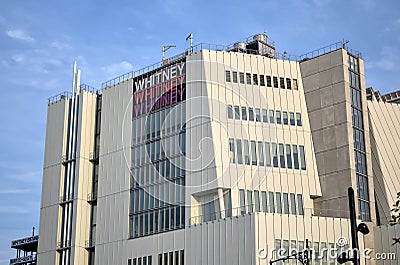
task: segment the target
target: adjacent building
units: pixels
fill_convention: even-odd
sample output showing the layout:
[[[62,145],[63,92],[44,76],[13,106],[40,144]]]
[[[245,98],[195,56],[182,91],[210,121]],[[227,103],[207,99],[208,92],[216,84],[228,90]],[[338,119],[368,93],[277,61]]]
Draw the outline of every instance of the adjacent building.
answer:
[[[49,99],[43,177],[38,264],[78,264],[180,265],[187,264],[266,264],[280,256],[272,248],[303,249],[307,241],[315,253],[314,264],[336,264],[336,258],[323,250],[339,248],[337,252],[348,247],[346,240],[350,238],[347,187],[353,187],[356,192],[358,218],[372,227],[389,223],[391,205],[400,187],[396,175],[400,166],[395,159],[399,150],[398,105],[368,100],[361,54],[340,43],[297,57],[278,53],[266,34],[258,34],[234,45],[225,47],[199,44],[179,55],[138,71],[132,72],[104,83],[100,91],[80,83],[80,72],[74,67],[73,94],[63,93]],[[360,247],[364,249],[383,245],[371,234],[360,237]],[[361,264],[374,264],[375,260],[361,258]]]

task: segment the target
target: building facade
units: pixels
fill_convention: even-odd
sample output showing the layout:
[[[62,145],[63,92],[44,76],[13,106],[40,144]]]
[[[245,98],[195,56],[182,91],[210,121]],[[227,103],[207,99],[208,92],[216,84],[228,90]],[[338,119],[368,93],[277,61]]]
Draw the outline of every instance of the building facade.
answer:
[[[74,68],[73,94],[64,93],[49,99],[43,179],[38,264],[122,264],[137,265],[158,264],[162,265],[205,264],[266,264],[282,255],[271,249],[301,251],[307,243],[314,251],[313,263],[318,264],[336,264],[336,259],[328,250],[339,252],[347,248],[350,236],[347,188],[352,186],[356,192],[358,218],[372,227],[386,222],[378,219],[390,213],[390,202],[381,192],[392,193],[397,187],[376,191],[374,151],[377,141],[369,136],[381,130],[371,122],[372,103],[367,101],[363,61],[359,53],[351,50],[342,43],[296,58],[277,53],[273,43],[263,33],[224,49],[203,45],[194,46],[184,53],[152,66],[106,82],[101,90],[94,91],[88,86],[80,84],[80,72]],[[375,249],[374,233],[359,238],[361,248]],[[361,258],[361,264],[374,264],[376,260]],[[383,170],[380,179],[384,179],[393,172],[388,168],[388,172]],[[375,198],[386,203],[378,207]]]

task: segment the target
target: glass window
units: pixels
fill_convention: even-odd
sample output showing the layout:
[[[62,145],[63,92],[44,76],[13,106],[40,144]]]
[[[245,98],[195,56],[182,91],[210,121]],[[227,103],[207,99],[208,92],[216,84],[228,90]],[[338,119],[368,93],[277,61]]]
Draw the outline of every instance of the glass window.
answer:
[[[297,126],[302,126],[302,124],[301,113],[296,113],[296,116]]]
[[[247,108],[245,107],[243,107],[241,108],[242,112],[242,120],[247,120]]]
[[[263,144],[260,140],[258,143],[258,148],[259,164],[260,166],[264,166],[264,159]]]
[[[230,138],[232,139],[229,139],[229,151],[230,161],[231,163],[235,163],[235,152],[234,139]]]
[[[255,141],[251,141],[251,155],[252,165],[257,165],[257,156],[256,147],[256,143]]]
[[[351,94],[350,92],[351,100],[351,104],[356,107],[360,109],[361,109],[362,105],[361,107],[361,91],[353,88],[351,88]]]
[[[251,74],[250,73],[246,73],[246,83],[249,85],[251,85]]]
[[[297,196],[298,210],[299,215],[304,215],[304,210],[303,201],[302,194],[298,194]]]
[[[242,145],[241,140],[237,140],[237,146],[236,144],[237,151],[236,155],[238,164],[242,164],[243,163],[242,150]]]
[[[295,121],[294,112],[290,112],[289,117],[290,115],[290,124],[291,126],[295,126]]]
[[[270,144],[269,142],[266,142],[265,145],[266,162],[266,166],[270,167],[271,165],[271,159]]]
[[[259,108],[256,108],[255,110],[256,122],[260,122],[261,120],[261,112]]]
[[[260,84],[261,86],[265,86],[265,80],[264,75],[260,75]]]
[[[250,165],[250,159],[249,148],[249,144],[247,140],[243,140],[244,146],[244,160],[246,165]]]
[[[254,191],[254,198],[255,210],[256,212],[260,212],[260,204],[259,191]]]
[[[301,146],[299,146],[300,151],[300,155],[301,167],[302,170],[306,170],[306,162],[305,155],[304,146],[299,145]]]
[[[164,265],[168,265],[168,253],[164,253]]]
[[[267,87],[272,87],[271,76],[266,76],[267,83]]]
[[[242,72],[239,73],[240,84],[245,84],[244,77],[244,73]]]
[[[280,167],[282,168],[286,168],[285,161],[284,149],[284,145],[283,144],[279,144],[279,151],[280,163]]]
[[[169,252],[169,265],[174,265],[173,262],[173,252]]]
[[[278,77],[274,76],[273,78],[274,88],[278,88],[279,87],[278,84]]]
[[[233,106],[232,105],[228,105],[227,107],[228,119],[233,119]]]
[[[280,78],[280,87],[281,89],[285,89],[285,82],[284,78]]]
[[[291,146],[290,144],[286,144],[286,156],[287,168],[292,169],[292,161],[291,150]]]
[[[233,71],[232,73],[232,77],[233,83],[238,83],[238,81],[237,72]]]
[[[360,110],[356,109],[353,106],[352,109],[352,118],[353,126],[357,127],[362,129],[363,128],[363,124],[362,113]]]
[[[258,85],[258,75],[257,74],[253,74],[253,83],[254,85]]]
[[[278,192],[274,195],[276,195],[276,201],[277,213],[281,214],[282,212],[282,206],[281,193]]]
[[[269,196],[269,203],[270,209],[270,213],[275,213],[275,202],[274,193],[272,192],[268,192]]]
[[[289,202],[288,195],[287,193],[283,193],[283,210],[284,214],[289,214]]]
[[[277,110],[276,113],[276,120],[277,124],[281,124],[282,123],[281,112],[282,111]]]
[[[278,167],[278,158],[277,149],[277,145],[276,143],[272,143],[272,153],[273,165],[274,167]]]
[[[291,83],[291,79],[290,78],[286,78],[286,81],[287,89],[292,89]]]
[[[178,265],[184,265],[184,250],[180,250],[180,264]]]
[[[298,84],[297,79],[293,79],[293,88],[294,90],[298,90]]]
[[[353,132],[354,148],[363,151],[365,151],[364,139],[364,135],[363,131],[359,130],[360,129],[353,128]]]
[[[268,123],[268,118],[267,109],[262,109],[262,113],[263,121],[264,123]]]
[[[179,263],[179,251],[175,251],[175,260],[174,265],[178,265]]]
[[[262,211],[264,212],[268,212],[267,203],[267,195],[266,191],[262,191],[261,193],[262,205]]]
[[[294,167],[295,169],[299,169],[299,163],[298,152],[297,145],[292,145],[293,151],[293,159]]]
[[[240,212],[241,214],[245,214],[245,191],[242,189],[240,189],[239,192],[240,208]]]
[[[252,195],[253,192],[249,190],[247,190],[247,199],[248,213],[253,212],[253,202],[252,197],[253,193]]]
[[[290,193],[290,198],[291,210],[291,214],[295,215],[297,214],[296,205],[296,197],[294,193]]]
[[[269,113],[270,123],[273,124],[275,123],[274,112],[274,110],[269,110]]]
[[[283,123],[284,125],[288,125],[288,113],[285,111],[283,111]]]
[[[254,113],[253,108],[249,108],[249,114],[248,112],[249,116],[249,121],[254,121]]]
[[[230,71],[226,71],[226,82],[231,82],[231,76]]]
[[[239,106],[234,106],[235,114],[235,119],[239,120],[240,119],[240,115]]]

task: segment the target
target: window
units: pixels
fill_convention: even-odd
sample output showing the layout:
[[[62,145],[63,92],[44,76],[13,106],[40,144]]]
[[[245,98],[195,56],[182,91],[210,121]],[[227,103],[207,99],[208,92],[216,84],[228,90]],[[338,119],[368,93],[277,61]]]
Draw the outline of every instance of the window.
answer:
[[[246,73],[246,83],[249,85],[251,85],[251,74],[250,73]]]
[[[290,120],[290,124],[291,126],[295,126],[295,117],[293,116],[295,116],[293,112],[290,112],[289,114]]]
[[[281,112],[282,111],[277,110],[276,113],[276,122],[277,124],[281,124],[282,123]]]
[[[359,130],[360,129],[353,128],[353,132],[354,148],[358,150],[365,151],[364,136],[364,135],[363,131]]]
[[[264,123],[268,123],[268,118],[267,109],[262,109],[262,118]]]
[[[235,114],[235,119],[239,120],[240,118],[239,106],[234,106]]]
[[[281,214],[282,212],[282,206],[281,193],[278,192],[274,195],[276,195],[276,204],[277,210],[276,208],[277,213]]]
[[[293,159],[294,167],[295,169],[299,169],[299,163],[298,152],[297,145],[292,145],[293,151]]]
[[[259,108],[256,108],[255,110],[256,122],[260,122],[261,120],[261,113],[259,112],[261,112]]]
[[[244,157],[245,163],[246,165],[250,165],[250,161],[249,148],[249,144],[247,140],[242,141],[244,142]]]
[[[242,189],[240,189],[239,192],[240,208],[240,212],[241,214],[245,214],[245,191]]]
[[[291,214],[295,215],[297,214],[296,205],[296,195],[294,193],[290,193],[290,198],[291,210]]]
[[[289,214],[289,202],[288,195],[287,193],[283,193],[283,213],[285,214]]]
[[[281,89],[285,89],[285,82],[284,78],[280,78],[280,87]]]
[[[235,163],[235,154],[234,139],[230,138],[232,139],[229,139],[229,151],[230,161],[231,163]]]
[[[249,121],[254,121],[254,113],[253,108],[249,108],[249,114],[248,112],[249,116]]]
[[[300,194],[297,195],[298,211],[299,215],[304,215],[304,211],[303,202],[302,195]]]
[[[244,77],[244,73],[242,72],[239,73],[239,78],[240,84],[245,84]]]
[[[272,192],[267,193],[269,194],[269,199],[270,213],[275,213],[275,204],[274,193]]]
[[[350,92],[351,100],[351,104],[356,107],[360,109],[362,108],[361,103],[361,91],[357,90],[358,89],[351,88],[351,94]]]
[[[288,113],[285,111],[283,111],[283,123],[284,125],[288,125]]]
[[[237,140],[236,144],[237,143],[236,147],[237,149],[237,155],[236,153],[237,161],[240,165],[241,164],[243,163],[242,152],[242,145],[241,140]]]
[[[262,211],[264,212],[268,212],[267,203],[267,195],[266,191],[262,191],[261,193],[262,207]]]
[[[233,119],[233,106],[232,105],[228,105],[227,108],[228,115],[228,119]]]
[[[272,87],[271,76],[266,76],[267,83],[267,87]]]
[[[257,156],[256,147],[256,143],[255,141],[251,141],[251,155],[252,165],[257,165]]]
[[[263,147],[263,143],[259,141],[257,145],[259,146],[257,146],[258,148],[259,164],[260,166],[264,166],[264,156]]]
[[[274,167],[278,167],[278,163],[277,150],[277,145],[276,143],[272,143],[272,149],[273,165]]]
[[[270,143],[266,142],[265,145],[266,162],[266,166],[270,167],[271,165],[271,156],[270,147]]]
[[[286,167],[285,162],[284,147],[284,145],[283,144],[279,144],[279,150],[280,162],[280,166],[281,168],[285,168]]]
[[[287,168],[292,169],[292,163],[291,150],[291,146],[290,144],[286,144],[286,154]]]
[[[294,90],[298,90],[298,84],[297,79],[293,79],[293,88]]]
[[[300,153],[301,169],[304,170],[306,170],[306,164],[305,155],[304,146],[299,146],[300,152]]]
[[[233,71],[232,74],[232,79],[233,83],[238,83],[238,81],[237,72]]]
[[[264,75],[260,75],[260,86],[265,86],[265,79]]]
[[[274,88],[278,88],[279,87],[278,84],[278,77],[274,76],[273,78]]]
[[[180,250],[180,264],[178,265],[184,265],[184,250]]]
[[[247,212],[249,213],[253,212],[253,208],[252,191],[249,191],[248,189],[247,194],[247,203],[248,207]]]
[[[274,114],[274,110],[269,110],[269,113],[270,123],[273,124],[275,123]]]
[[[302,126],[302,122],[301,113],[296,113],[296,120],[297,126]]]
[[[254,198],[255,210],[256,212],[260,212],[260,204],[259,191],[254,191]]]
[[[292,89],[291,83],[291,79],[290,78],[286,78],[286,81],[287,89]]]
[[[226,82],[231,82],[231,76],[230,71],[226,71]]]
[[[241,111],[242,109],[242,120],[247,120],[247,108],[246,107],[242,107]]]
[[[353,126],[357,127],[362,129],[363,128],[363,124],[362,113],[361,111],[352,107],[352,122]]]
[[[253,83],[254,85],[258,85],[258,75],[257,74],[253,74]]]

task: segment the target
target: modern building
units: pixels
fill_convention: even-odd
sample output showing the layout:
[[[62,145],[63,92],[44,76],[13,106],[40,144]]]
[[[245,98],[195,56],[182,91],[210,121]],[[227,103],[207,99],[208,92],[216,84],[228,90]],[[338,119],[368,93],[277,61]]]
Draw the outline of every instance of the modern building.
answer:
[[[304,249],[306,240],[314,251],[314,264],[335,264],[337,259],[323,250],[338,248],[337,253],[348,247],[350,235],[347,187],[356,189],[357,217],[371,228],[389,222],[391,204],[399,187],[398,178],[393,176],[400,166],[394,158],[390,168],[386,158],[399,153],[398,123],[390,123],[390,119],[398,118],[398,105],[367,100],[363,61],[360,53],[352,50],[344,43],[338,43],[301,56],[280,55],[265,34],[260,34],[226,47],[199,44],[179,55],[138,71],[129,73],[104,83],[99,91],[80,83],[80,73],[74,65],[73,91],[49,98],[43,177],[38,264],[78,264],[180,265],[187,264],[266,264],[280,256],[271,248]],[[382,243],[371,234],[358,237],[361,248],[374,248]],[[377,124],[375,120],[382,121],[381,115],[386,115],[392,133],[389,137],[386,124]],[[375,264],[375,260],[361,257],[361,264]],[[380,104],[388,104],[390,112],[382,108]],[[384,146],[391,142],[392,152]],[[387,133],[387,139],[376,135]]]
[[[11,242],[11,248],[16,250],[16,257],[11,259],[9,264],[12,265],[36,265],[37,258],[38,240],[38,235],[35,235],[34,231],[34,227],[33,229],[32,236],[18,239]]]

